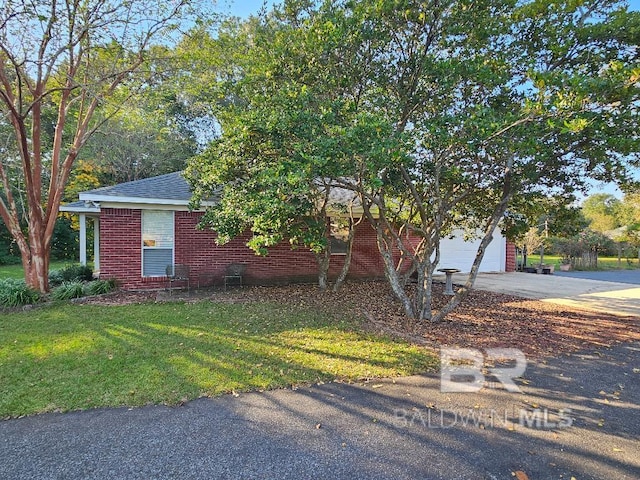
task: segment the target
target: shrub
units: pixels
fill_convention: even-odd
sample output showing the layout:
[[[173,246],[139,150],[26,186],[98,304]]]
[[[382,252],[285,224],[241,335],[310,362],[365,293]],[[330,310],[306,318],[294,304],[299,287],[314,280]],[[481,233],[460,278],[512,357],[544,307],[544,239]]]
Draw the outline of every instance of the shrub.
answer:
[[[108,280],[96,280],[86,285],[86,291],[88,295],[98,295],[108,293],[112,291],[116,288],[116,283],[115,279],[110,279]]]
[[[3,280],[0,280],[0,306],[5,307],[16,307],[36,303],[40,298],[40,294],[38,291],[28,287],[23,280],[11,279],[7,279]]]
[[[49,273],[48,277],[49,281],[49,285],[50,287],[54,287],[58,286],[62,284],[64,280],[64,278],[60,270],[51,270]]]
[[[56,300],[67,300],[75,298],[79,298],[85,295],[85,283],[80,281],[66,281],[52,291],[51,297]]]
[[[553,245],[553,250],[561,255],[563,263],[570,263],[576,269],[590,269],[597,268],[598,254],[610,251],[613,243],[609,238],[600,233],[591,231],[587,229],[575,236],[568,238],[556,238]]]
[[[60,273],[64,282],[87,281],[91,281],[93,278],[93,271],[91,267],[84,265],[70,265],[70,266],[63,268]]]
[[[5,265],[16,265],[21,263],[21,259],[20,257],[9,254],[4,254],[0,253],[0,265],[4,266]]]

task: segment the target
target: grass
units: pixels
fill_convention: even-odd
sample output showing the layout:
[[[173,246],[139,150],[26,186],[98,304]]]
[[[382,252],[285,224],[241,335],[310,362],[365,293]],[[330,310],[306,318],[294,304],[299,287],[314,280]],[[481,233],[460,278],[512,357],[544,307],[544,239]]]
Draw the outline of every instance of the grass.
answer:
[[[21,264],[14,265],[0,265],[0,279],[5,279],[9,278],[18,279],[24,279],[24,273],[23,268]],[[74,262],[66,260],[68,261],[52,261],[50,265],[50,270],[61,269],[69,265],[74,264]]]
[[[333,318],[321,312],[289,308],[273,304],[215,304],[207,301],[193,304],[144,304],[116,306],[62,305],[3,315],[0,319],[0,418],[54,411],[62,411],[108,406],[158,404],[172,404],[189,399],[226,393],[274,388],[337,379],[351,380],[411,374],[435,370],[438,359],[426,349],[388,338],[361,332],[356,321]]]
[[[598,257],[598,270],[615,270],[620,269],[618,265],[618,257]],[[630,266],[624,256],[621,261],[621,269],[634,269],[640,268],[639,262],[637,258],[631,259],[631,264]],[[554,264],[559,265],[561,262],[561,257],[556,255],[550,255],[544,254],[544,260],[545,264]],[[540,261],[540,255],[528,255],[527,259],[528,265],[538,264]]]

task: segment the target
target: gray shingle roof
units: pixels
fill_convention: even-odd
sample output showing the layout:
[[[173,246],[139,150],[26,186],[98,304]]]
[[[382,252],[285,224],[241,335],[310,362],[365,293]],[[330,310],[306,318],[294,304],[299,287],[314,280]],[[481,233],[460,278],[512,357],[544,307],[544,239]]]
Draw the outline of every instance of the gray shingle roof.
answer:
[[[94,202],[98,204],[102,202],[115,202],[151,204],[155,203],[169,205],[187,205],[191,199],[191,192],[188,184],[180,171],[167,174],[143,179],[100,188],[80,193],[80,202],[66,205],[63,211],[81,212],[88,205]],[[350,190],[333,186],[330,193],[330,202],[335,207],[343,208],[349,205],[360,208],[359,198]],[[205,203],[214,203],[220,199],[215,192]]]
[[[87,202],[83,200],[73,202],[61,205],[59,210],[63,212],[82,213],[100,213],[100,208],[96,205],[91,202]]]
[[[182,172],[175,172],[167,174],[100,188],[80,193],[82,199],[90,198],[94,196],[119,197],[147,199],[159,199],[183,201],[188,202],[191,198],[191,193],[188,184],[182,175]]]

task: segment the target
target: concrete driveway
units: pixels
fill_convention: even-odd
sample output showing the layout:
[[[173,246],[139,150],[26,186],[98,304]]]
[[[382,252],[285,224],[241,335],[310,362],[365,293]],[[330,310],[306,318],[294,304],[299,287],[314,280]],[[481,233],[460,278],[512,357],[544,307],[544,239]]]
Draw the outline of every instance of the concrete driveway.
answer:
[[[476,289],[508,294],[590,310],[620,315],[635,316],[640,316],[640,287],[633,284],[571,277],[556,275],[542,275],[527,273],[515,272],[511,273],[479,274],[475,284]],[[454,283],[463,284],[466,280],[466,275],[459,274],[454,276]]]

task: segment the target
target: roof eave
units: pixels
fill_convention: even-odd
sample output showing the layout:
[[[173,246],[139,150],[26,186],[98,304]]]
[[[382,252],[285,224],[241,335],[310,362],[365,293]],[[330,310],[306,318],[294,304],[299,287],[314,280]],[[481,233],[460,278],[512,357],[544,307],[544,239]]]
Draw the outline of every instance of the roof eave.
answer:
[[[189,200],[159,198],[133,197],[110,195],[96,195],[88,192],[78,194],[81,201],[97,203],[122,204],[156,205],[170,206],[187,207],[191,204]],[[216,203],[212,201],[203,201],[200,206],[205,207],[212,206]]]
[[[75,213],[80,213],[99,214],[101,211],[100,207],[75,206],[73,205],[61,205],[59,210],[60,212]]]

